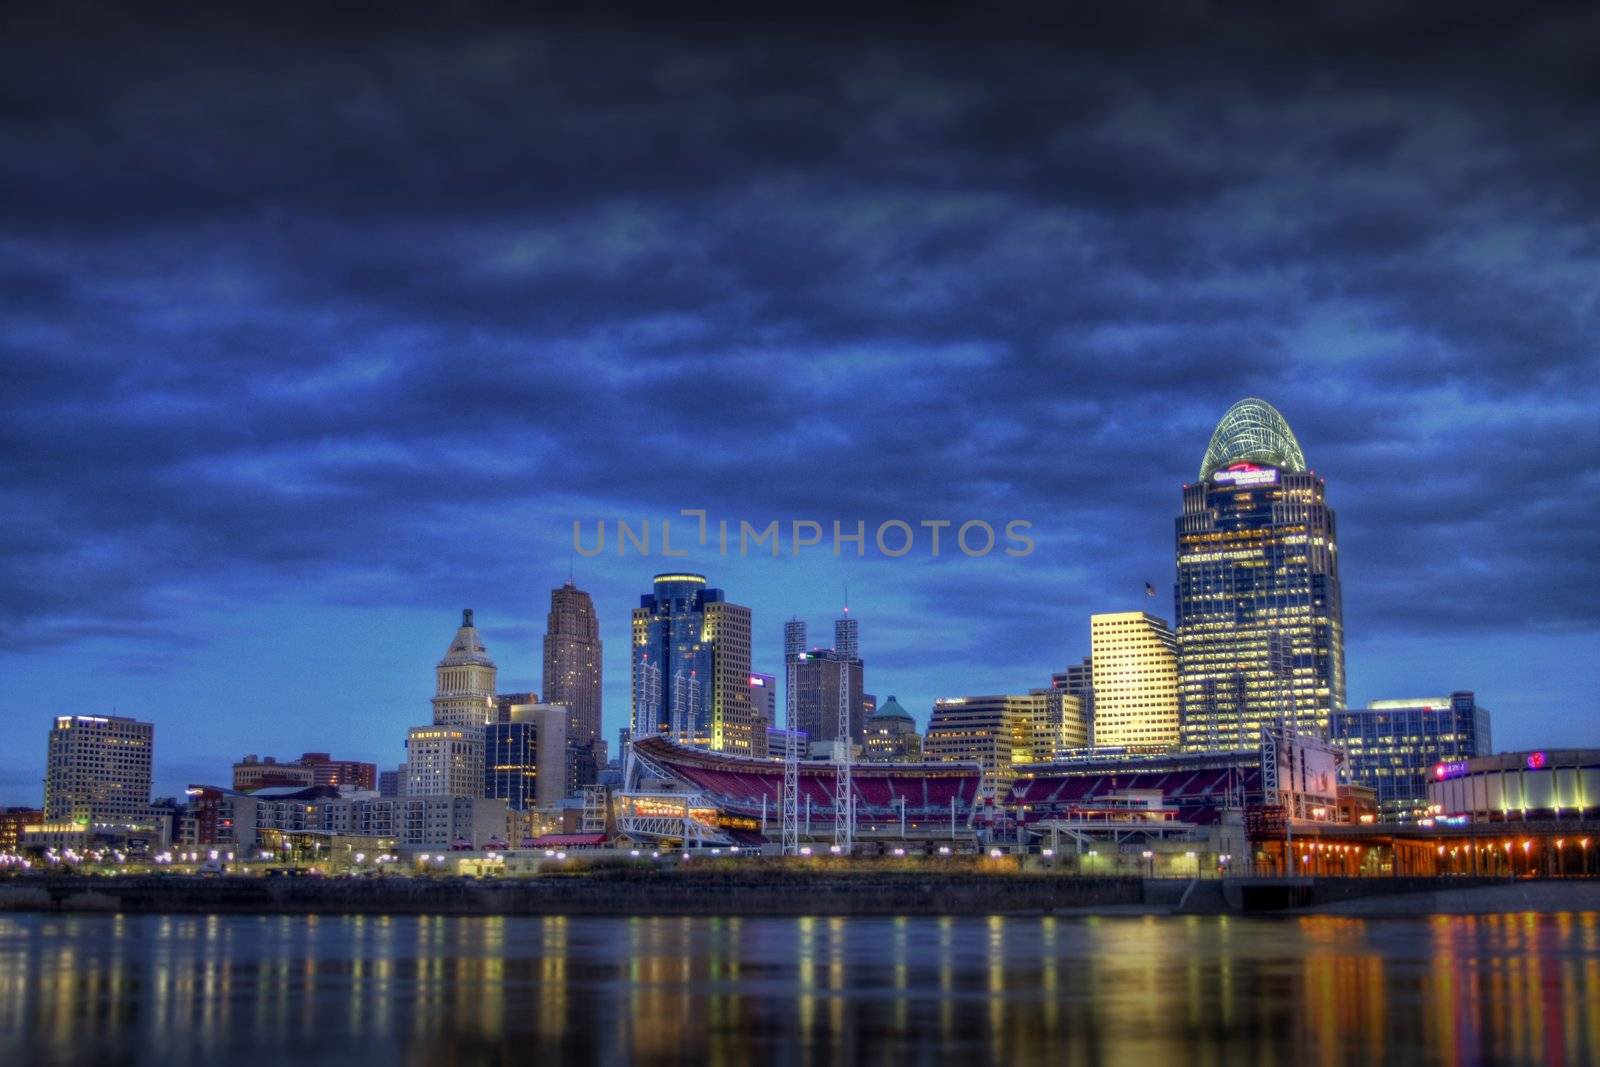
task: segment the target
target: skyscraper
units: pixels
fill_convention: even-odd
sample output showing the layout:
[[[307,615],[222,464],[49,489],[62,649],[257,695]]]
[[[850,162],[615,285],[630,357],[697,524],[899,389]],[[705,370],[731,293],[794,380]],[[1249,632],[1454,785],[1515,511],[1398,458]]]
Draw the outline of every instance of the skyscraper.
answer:
[[[684,743],[742,755],[764,755],[764,738],[756,739],[749,691],[751,627],[751,609],[728,602],[722,590],[707,588],[704,575],[668,572],[654,577],[652,593],[644,594],[632,620],[632,736],[637,739],[659,733]]]
[[[75,715],[57,717],[48,737],[44,806],[45,822],[85,821],[95,824],[125,823],[149,818],[154,725],[127,717]]]
[[[413,727],[407,737],[407,761],[402,788],[406,796],[482,796],[484,779],[484,728],[499,719],[496,691],[497,670],[475,628],[472,609],[464,609],[461,624],[436,669],[436,693],[432,699],[433,725]]]
[[[444,656],[436,667],[436,693],[432,701],[434,725],[480,728],[496,720],[496,665],[489,657],[474,625],[472,608],[462,612],[462,622]]]
[[[545,702],[566,705],[570,710],[569,741],[575,745],[590,744],[601,737],[602,695],[602,648],[597,617],[591,597],[568,580],[562,587],[552,590],[543,647],[543,695]]]
[[[1179,742],[1178,666],[1176,640],[1166,621],[1144,612],[1099,613],[1091,616],[1091,657],[1094,694],[1094,735],[1096,747],[1172,748]]]
[[[571,711],[564,706],[546,703],[530,703],[511,706],[506,719],[485,729],[485,774],[483,796],[504,799],[512,810],[525,811],[536,807],[552,809],[575,791],[579,760],[575,759],[582,747],[567,743]]]
[[[1326,504],[1324,479],[1308,469],[1302,450],[1284,418],[1267,402],[1249,397],[1231,406],[1215,429],[1195,483],[1183,487],[1183,512],[1176,524],[1177,585],[1175,599],[1179,657],[1181,739],[1186,749],[1245,748],[1258,744],[1262,728],[1281,721],[1297,730],[1325,735],[1332,712],[1345,703],[1344,640],[1334,512]]]
[[[794,664],[796,724],[808,744],[838,739],[839,693],[842,686],[847,690],[851,739],[858,745],[864,742],[864,723],[868,715],[864,690],[864,663],[859,656],[859,622],[846,611],[834,623],[834,648],[805,649],[806,624],[795,619],[785,624],[785,662]]]

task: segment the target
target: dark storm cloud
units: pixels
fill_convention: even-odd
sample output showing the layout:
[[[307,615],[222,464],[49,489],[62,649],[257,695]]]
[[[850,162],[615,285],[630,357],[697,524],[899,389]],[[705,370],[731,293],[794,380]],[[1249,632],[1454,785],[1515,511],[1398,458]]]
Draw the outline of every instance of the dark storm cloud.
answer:
[[[1596,627],[1595,404],[1600,126],[1591,107],[1596,18],[1580,7],[1467,14],[1340,5],[1303,17],[1193,5],[1090,18],[903,14],[831,27],[578,17],[484,26],[462,22],[160,21],[99,9],[17,17],[0,76],[0,290],[5,524],[0,607],[11,646],[60,647],[94,635],[138,635],[182,598],[297,586],[360,599],[431,603],[458,587],[460,532],[471,528],[482,584],[563,557],[569,516],[661,514],[696,505],[738,515],[1032,517],[1046,535],[1042,553],[1085,612],[1169,561],[1172,513],[1218,415],[1238,395],[1263,394],[1285,410],[1341,512],[1350,603],[1369,633],[1447,625]],[[974,619],[992,610],[978,582],[910,591]],[[1017,588],[1004,599],[1006,647],[1050,609]],[[1133,564],[1069,570],[1066,554]]]

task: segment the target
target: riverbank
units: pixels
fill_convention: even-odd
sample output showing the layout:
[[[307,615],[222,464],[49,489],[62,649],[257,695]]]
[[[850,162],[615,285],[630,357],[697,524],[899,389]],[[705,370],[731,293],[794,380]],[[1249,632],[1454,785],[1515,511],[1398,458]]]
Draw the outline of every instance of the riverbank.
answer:
[[[1082,878],[1030,873],[926,872],[851,872],[747,868],[726,870],[615,871],[519,879],[395,878],[207,878],[178,875],[138,877],[45,876],[0,882],[0,911],[163,913],[533,915],[866,916],[1024,914],[1224,914],[1311,913],[1361,915],[1470,914],[1600,910],[1600,882],[1443,879],[1147,880],[1135,878]]]

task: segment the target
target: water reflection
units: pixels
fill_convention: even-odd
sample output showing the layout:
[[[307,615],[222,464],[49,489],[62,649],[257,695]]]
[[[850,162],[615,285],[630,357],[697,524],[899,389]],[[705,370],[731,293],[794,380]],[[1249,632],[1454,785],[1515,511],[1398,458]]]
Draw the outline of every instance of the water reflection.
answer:
[[[714,1065],[952,1059],[994,1062],[1145,1062],[1341,1064],[1416,1058],[1450,1064],[1514,1061],[1578,1063],[1600,1060],[1600,916],[1588,914],[1375,921],[1328,917],[1288,920],[1169,918],[623,919],[514,918],[0,916],[0,1018],[11,1062],[328,1063],[387,1058],[397,1063],[690,1060]]]

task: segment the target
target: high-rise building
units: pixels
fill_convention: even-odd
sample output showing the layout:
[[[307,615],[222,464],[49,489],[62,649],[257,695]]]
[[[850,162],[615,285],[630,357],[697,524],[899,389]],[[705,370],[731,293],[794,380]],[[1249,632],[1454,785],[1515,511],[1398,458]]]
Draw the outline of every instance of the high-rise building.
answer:
[[[813,649],[797,654],[795,661],[796,718],[798,727],[809,745],[835,741],[838,736],[840,686],[847,687],[851,739],[856,745],[864,742],[863,669],[859,659],[843,659],[836,649]]]
[[[1045,736],[1035,742],[1035,758],[1040,761],[1062,757],[1070,752],[1085,749],[1089,744],[1089,724],[1082,711],[1083,700],[1074,693],[1053,686],[1029,690],[1029,696],[1041,698],[1045,701]]]
[[[1427,813],[1428,785],[1438,766],[1493,754],[1489,710],[1477,705],[1473,691],[1459,691],[1444,697],[1372,701],[1366,709],[1335,710],[1329,731],[1332,741],[1345,752],[1346,766],[1352,781],[1375,790],[1381,816],[1387,821],[1419,818]]]
[[[1085,657],[1081,663],[1070,666],[1064,671],[1052,674],[1051,687],[1075,696],[1079,703],[1079,718],[1086,731],[1084,745],[1093,745],[1094,701],[1092,657]]]
[[[145,820],[150,816],[154,724],[118,716],[57,716],[48,737],[44,813],[46,823],[85,822],[93,824],[114,824]]]
[[[866,718],[864,725],[864,758],[870,762],[918,762],[922,757],[922,741],[913,717],[891,694],[882,707]]]
[[[1028,694],[957,697],[936,699],[922,748],[925,761],[978,762],[984,769],[984,796],[1002,795],[1015,776],[1015,766],[1051,761],[1055,756],[1059,727],[1052,723],[1052,693],[1057,701],[1067,695],[1057,691],[1041,689]]]
[[[433,725],[412,727],[406,740],[407,760],[401,780],[402,796],[431,796],[482,797],[484,780],[484,728],[500,719],[502,705],[496,694],[497,669],[475,628],[472,609],[464,609],[461,624],[436,669],[436,693],[432,699]]]
[[[402,794],[410,796],[478,797],[482,795],[484,776],[484,726],[417,726],[409,730],[406,745],[405,782]]]
[[[707,588],[704,575],[668,572],[654,577],[653,592],[644,595],[632,618],[632,733],[635,738],[661,734],[683,743],[741,755],[765,755],[764,737],[756,738],[749,691],[751,667],[751,609],[728,602],[722,590]]]
[[[495,721],[497,668],[489,657],[474,625],[472,608],[462,612],[462,622],[444,656],[436,667],[436,694],[432,700],[434,725],[479,728]]]
[[[792,620],[785,625],[785,665],[794,664],[796,724],[808,745],[823,745],[837,741],[839,714],[839,693],[842,685],[847,693],[851,740],[858,745],[865,744],[864,723],[869,714],[864,686],[864,664],[859,653],[859,621],[847,613],[834,622],[834,648],[805,648],[806,629],[804,621]]]
[[[558,704],[534,704],[513,706],[506,721],[485,728],[485,766],[484,797],[505,799],[512,810],[523,811],[535,808],[554,809],[567,797],[576,792],[579,769],[576,757],[583,747],[569,744],[570,709]]]
[[[552,590],[543,647],[543,689],[545,702],[569,707],[569,741],[575,745],[589,745],[601,736],[602,700],[602,647],[597,616],[590,593],[577,588],[570,579],[562,587]]]
[[[778,723],[777,708],[777,680],[774,675],[752,672],[749,678],[749,690],[755,731],[765,740],[768,731]]]
[[[1183,513],[1176,523],[1177,579],[1175,599],[1179,658],[1181,739],[1187,749],[1249,748],[1259,743],[1262,728],[1281,722],[1297,731],[1325,735],[1331,714],[1345,702],[1344,639],[1334,511],[1326,504],[1324,479],[1308,468],[1300,446],[1283,417],[1267,402],[1249,397],[1231,406],[1215,429],[1195,483],[1183,487]]]
[[[1169,749],[1179,742],[1178,662],[1176,640],[1166,621],[1144,612],[1099,613],[1091,616],[1091,656],[1095,718],[1093,731],[1096,747],[1124,747],[1146,749]]]

